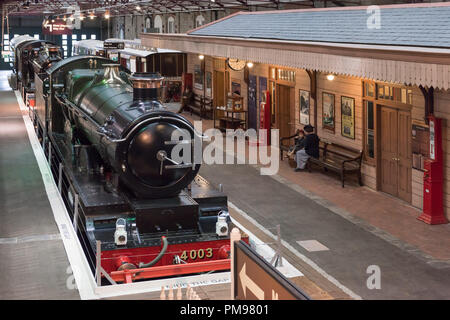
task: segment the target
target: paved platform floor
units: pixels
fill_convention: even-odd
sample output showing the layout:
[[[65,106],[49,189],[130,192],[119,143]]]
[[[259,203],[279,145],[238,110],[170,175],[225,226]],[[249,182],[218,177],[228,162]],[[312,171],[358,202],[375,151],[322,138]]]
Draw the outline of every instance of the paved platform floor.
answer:
[[[79,299],[78,291],[69,289],[66,283],[72,284],[69,262],[50,207],[36,160],[30,144],[21,113],[15,96],[6,81],[6,72],[0,72],[0,271],[0,299]]]

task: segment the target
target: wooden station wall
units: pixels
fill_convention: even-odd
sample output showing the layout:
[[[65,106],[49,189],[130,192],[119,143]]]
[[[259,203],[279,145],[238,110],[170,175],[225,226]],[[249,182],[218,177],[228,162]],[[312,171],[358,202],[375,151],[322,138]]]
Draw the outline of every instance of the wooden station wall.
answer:
[[[316,127],[320,138],[359,150],[363,150],[364,129],[363,120],[363,82],[361,78],[336,75],[334,81],[329,81],[324,74],[319,73],[317,77],[317,101],[310,99],[310,123]],[[444,211],[450,219],[450,133],[447,129],[447,123],[450,119],[450,91],[435,91],[435,116],[443,119],[444,176]],[[342,96],[350,97],[355,99],[355,139],[350,139],[341,135],[341,110],[340,105]],[[334,132],[322,127],[322,96],[323,92],[335,94],[335,128]],[[306,71],[301,69],[295,69],[296,73],[295,94],[295,121],[295,129],[304,128],[300,123],[299,89],[310,91],[310,79]],[[425,124],[424,119],[425,100],[419,87],[409,87],[412,91],[413,96],[412,101],[411,118],[413,122]],[[412,199],[411,204],[415,207],[422,209],[423,203],[423,172],[413,168],[411,180]],[[377,190],[377,171],[375,166],[364,162],[362,166],[363,182],[367,187]],[[249,72],[257,77],[257,94],[259,106],[259,77],[264,77],[268,79],[269,69],[273,65],[255,63]],[[247,85],[244,80],[244,72],[230,70],[230,80],[238,80],[241,84],[241,94],[244,98],[244,108],[247,108]],[[197,54],[188,54],[188,72],[194,73],[194,65],[199,65],[200,61]],[[205,56],[205,71],[214,73],[214,58]],[[317,119],[318,125],[314,124],[314,106],[317,102]],[[204,93],[194,88],[194,92],[201,95]]]

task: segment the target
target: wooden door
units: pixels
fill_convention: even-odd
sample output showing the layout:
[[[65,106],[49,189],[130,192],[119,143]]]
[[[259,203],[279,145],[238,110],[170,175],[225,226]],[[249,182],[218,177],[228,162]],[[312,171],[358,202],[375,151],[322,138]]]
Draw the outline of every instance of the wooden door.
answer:
[[[410,137],[411,119],[410,112],[398,110],[393,108],[385,107],[381,107],[381,141],[380,145],[381,155],[381,161],[380,165],[381,175],[381,190],[394,196],[409,202],[411,201],[411,144]]]
[[[281,85],[277,85],[277,97],[278,95],[277,104],[278,110],[277,121],[276,126],[279,130],[280,137],[285,137],[290,136],[291,108],[290,109],[291,99],[291,88],[287,86]],[[287,145],[289,143],[286,141]]]
[[[214,93],[214,105],[217,106],[224,106],[226,105],[225,100],[225,85],[224,72],[218,71],[214,71],[214,89],[213,87]]]

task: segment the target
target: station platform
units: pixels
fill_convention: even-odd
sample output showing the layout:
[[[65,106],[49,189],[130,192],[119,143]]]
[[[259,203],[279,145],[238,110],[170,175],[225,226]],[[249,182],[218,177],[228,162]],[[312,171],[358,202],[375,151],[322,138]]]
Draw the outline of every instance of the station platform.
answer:
[[[7,80],[8,72],[0,72],[0,226],[0,299],[80,299],[78,291],[74,288],[70,265],[57,227],[54,219],[41,176],[28,136],[15,94],[9,87]]]
[[[258,167],[253,165],[202,165],[200,174],[215,185],[222,184],[230,199],[230,213],[233,218],[261,240],[274,246],[275,227],[280,224],[283,243],[282,256],[304,275],[290,279],[314,299],[450,299],[450,258],[448,254],[450,243],[450,225],[428,226],[414,219],[420,213],[415,209],[386,195],[350,184],[343,190],[335,177],[316,173],[293,173],[284,160],[276,176],[260,176]],[[6,73],[0,73],[0,216],[2,220],[0,227],[0,271],[0,299],[80,299],[80,295],[74,284],[69,261],[46,193],[16,97],[6,82]],[[201,299],[229,299],[230,283],[196,287]],[[381,289],[367,288],[367,267],[376,265],[381,269]],[[123,295],[118,299],[159,299],[159,291],[145,294]],[[204,130],[211,126],[211,121],[204,120]],[[178,104],[173,104],[170,108],[178,110]],[[199,119],[186,113],[191,120]]]
[[[416,219],[420,215],[420,211],[401,201],[383,193],[374,191],[366,187],[359,187],[356,180],[341,188],[339,179],[332,174],[324,174],[318,170],[311,172],[294,172],[285,161],[281,161],[278,173],[272,176],[261,176],[257,165],[203,165],[199,173],[214,184],[222,184],[231,201],[249,221],[273,234],[276,225],[280,225],[287,256],[293,256],[305,266],[299,269],[316,284],[322,282],[313,274],[309,274],[308,269],[316,271],[355,299],[450,299],[450,224],[430,226]],[[381,273],[381,289],[368,289],[367,282],[370,275],[367,271],[369,266],[378,266]],[[213,127],[212,120],[203,120],[203,130]],[[183,112],[192,121],[201,119],[195,115]],[[330,288],[330,293],[337,292]],[[307,246],[312,243],[315,247]]]

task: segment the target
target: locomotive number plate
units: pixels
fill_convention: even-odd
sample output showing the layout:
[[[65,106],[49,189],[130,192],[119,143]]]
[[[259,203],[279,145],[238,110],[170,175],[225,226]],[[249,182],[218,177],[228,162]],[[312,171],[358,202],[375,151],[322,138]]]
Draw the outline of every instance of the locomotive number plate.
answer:
[[[183,260],[191,259],[192,260],[208,258],[211,258],[213,255],[213,249],[211,248],[205,248],[207,249],[189,250],[184,250],[181,255],[180,258]]]

